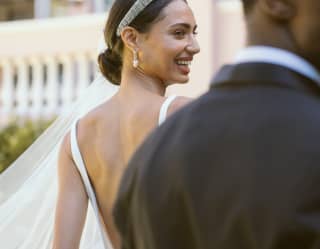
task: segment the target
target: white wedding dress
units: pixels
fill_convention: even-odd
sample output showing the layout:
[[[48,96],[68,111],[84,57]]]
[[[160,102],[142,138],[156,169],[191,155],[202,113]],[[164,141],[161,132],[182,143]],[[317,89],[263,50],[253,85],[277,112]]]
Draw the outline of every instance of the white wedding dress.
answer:
[[[59,117],[8,169],[4,173],[0,174],[0,249],[50,249],[52,246],[54,219],[57,194],[57,165],[58,151],[63,138],[75,121],[95,107],[113,96],[119,88],[106,81],[106,79],[99,72],[97,77],[75,104],[66,112]],[[86,186],[90,200],[90,204],[88,208],[87,218],[81,240],[80,249],[112,249],[110,242],[99,221],[99,213],[93,191],[89,191],[90,185]],[[163,122],[166,116],[166,111],[174,97],[167,99],[160,111],[159,122]],[[74,156],[81,173],[80,151],[78,156]],[[81,166],[85,169],[84,165]]]

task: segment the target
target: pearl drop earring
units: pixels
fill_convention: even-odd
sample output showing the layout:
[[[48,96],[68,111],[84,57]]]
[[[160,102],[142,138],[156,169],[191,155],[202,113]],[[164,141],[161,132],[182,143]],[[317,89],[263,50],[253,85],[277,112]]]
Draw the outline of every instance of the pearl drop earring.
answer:
[[[136,68],[139,66],[138,54],[137,51],[134,50],[133,55],[133,67]]]

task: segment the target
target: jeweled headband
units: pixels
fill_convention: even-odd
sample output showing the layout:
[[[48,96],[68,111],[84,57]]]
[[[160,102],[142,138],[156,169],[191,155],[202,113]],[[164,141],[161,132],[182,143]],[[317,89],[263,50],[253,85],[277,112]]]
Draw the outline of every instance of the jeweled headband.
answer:
[[[129,10],[125,16],[120,23],[117,29],[117,36],[120,36],[123,29],[127,26],[143,11],[153,0],[137,0]]]

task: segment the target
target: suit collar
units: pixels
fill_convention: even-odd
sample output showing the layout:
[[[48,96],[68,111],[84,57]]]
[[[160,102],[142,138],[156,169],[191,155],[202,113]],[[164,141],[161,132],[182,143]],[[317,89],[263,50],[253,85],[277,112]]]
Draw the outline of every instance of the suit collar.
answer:
[[[234,64],[254,62],[267,63],[285,67],[302,75],[318,83],[320,87],[320,73],[313,65],[303,58],[289,51],[283,49],[267,46],[251,46],[241,50],[237,55],[235,59]]]
[[[320,89],[318,84],[309,78],[308,78],[285,67],[267,63],[243,63],[232,65],[228,65],[223,67],[217,74],[214,78],[211,84],[211,88],[215,88],[224,85],[246,84],[265,85],[276,85],[280,87],[294,88],[307,91],[314,91],[315,87],[319,93]]]

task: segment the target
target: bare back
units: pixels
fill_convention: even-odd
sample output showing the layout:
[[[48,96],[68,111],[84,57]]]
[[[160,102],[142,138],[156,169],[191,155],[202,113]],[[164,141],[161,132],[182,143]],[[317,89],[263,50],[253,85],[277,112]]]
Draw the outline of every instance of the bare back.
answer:
[[[164,103],[169,101],[160,95],[141,90],[137,91],[120,91],[108,101],[98,107],[79,120],[76,131],[72,136],[76,142],[91,183],[102,219],[112,244],[116,248],[120,248],[120,240],[112,220],[112,209],[120,180],[127,164],[133,153],[149,134],[158,124],[160,110]],[[55,229],[53,248],[78,248],[87,211],[88,199],[85,186],[72,154],[70,133],[64,139],[59,153],[58,174],[59,183],[58,198],[56,210]],[[179,97],[168,107],[168,115],[176,111],[191,100],[187,98]]]
[[[116,96],[97,108],[81,119],[78,125],[78,132],[77,137],[80,149],[89,177],[94,188],[100,211],[111,240],[116,245],[118,240],[112,220],[112,207],[116,196],[119,183],[123,173],[128,162],[135,150],[152,130],[158,125],[159,113],[161,106],[166,98],[153,95],[144,97],[144,101],[121,101],[120,97]]]

